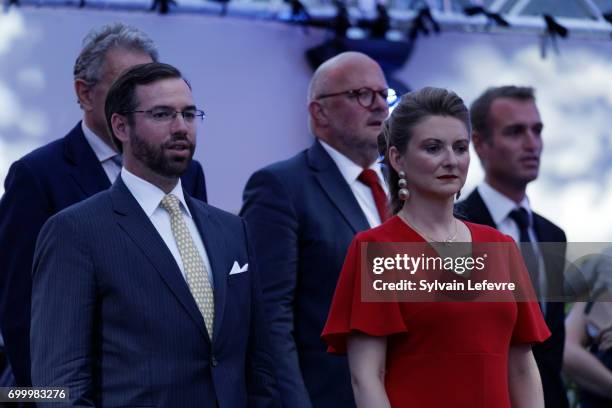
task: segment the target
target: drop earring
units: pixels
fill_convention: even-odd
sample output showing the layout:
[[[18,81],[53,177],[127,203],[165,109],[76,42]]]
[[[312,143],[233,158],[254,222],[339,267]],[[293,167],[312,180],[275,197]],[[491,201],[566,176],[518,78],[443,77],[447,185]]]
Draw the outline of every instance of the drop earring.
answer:
[[[399,177],[398,182],[399,191],[398,192],[398,196],[400,200],[405,201],[409,199],[410,193],[408,189],[406,188],[407,186],[406,175],[404,171],[400,171],[398,174]]]

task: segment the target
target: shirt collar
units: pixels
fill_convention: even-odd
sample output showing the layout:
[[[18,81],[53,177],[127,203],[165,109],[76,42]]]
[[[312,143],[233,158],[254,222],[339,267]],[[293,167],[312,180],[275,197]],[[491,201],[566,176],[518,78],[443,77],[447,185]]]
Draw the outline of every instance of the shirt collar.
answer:
[[[319,139],[319,141],[335,163],[345,180],[350,184],[356,182],[359,176],[364,169],[337,150],[325,142]],[[380,186],[386,187],[380,164],[375,160],[368,168],[375,171],[379,179]]]
[[[87,141],[93,150],[100,163],[110,159],[118,154],[118,153],[109,146],[98,136],[90,129],[86,125],[84,119],[81,123],[83,133]]]
[[[530,225],[533,225],[532,220],[532,213],[527,196],[526,195],[518,205],[515,202],[495,189],[486,182],[484,182],[478,186],[478,191],[481,196],[491,215],[495,224],[500,225],[508,216],[511,211],[518,208],[524,208],[528,213]]]
[[[166,194],[156,186],[145,180],[135,175],[123,167],[121,171],[121,178],[127,187],[144,211],[148,217],[151,217],[155,210],[158,208],[161,201]],[[177,184],[170,193],[176,196],[179,200],[181,204],[181,207],[186,215],[192,217],[184,197],[181,181],[179,177]]]

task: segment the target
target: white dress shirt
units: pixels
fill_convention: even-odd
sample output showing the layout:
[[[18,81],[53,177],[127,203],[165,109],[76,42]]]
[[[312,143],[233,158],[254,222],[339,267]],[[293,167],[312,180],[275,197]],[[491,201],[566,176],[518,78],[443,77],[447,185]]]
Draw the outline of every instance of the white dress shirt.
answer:
[[[142,179],[130,172],[125,167],[121,169],[121,177],[123,181],[150,220],[172,254],[184,278],[185,278],[185,272],[182,260],[172,231],[170,214],[159,205],[165,194],[163,191],[156,186]],[[176,196],[180,202],[180,206],[183,216],[196,247],[201,257],[208,272],[209,281],[213,284],[213,277],[211,267],[208,256],[199,232],[187,205],[183,193],[181,180],[179,179],[177,184],[170,193]]]
[[[323,141],[319,141],[335,163],[343,177],[351,189],[360,207],[365,215],[370,227],[374,227],[381,224],[381,219],[377,209],[371,189],[365,184],[358,180],[359,176],[364,169],[352,161],[347,157]],[[380,164],[376,160],[369,168],[374,170],[378,177],[380,185],[388,196],[388,190],[382,173]]]
[[[531,240],[533,248],[538,258],[538,285],[542,293],[546,293],[546,278],[545,267],[541,253],[537,244],[538,240],[533,227],[533,216],[527,196],[517,205],[515,202],[496,190],[487,183],[483,181],[477,188],[480,195],[485,204],[488,209],[497,228],[501,232],[512,237],[518,244],[520,241],[520,231],[518,225],[509,216],[510,212],[516,209],[524,208],[527,212],[529,221],[528,233]]]
[[[81,123],[84,136],[87,141],[93,150],[111,184],[115,181],[121,171],[121,167],[119,166],[112,160],[114,156],[119,154],[115,151],[91,130],[87,126],[83,120]]]

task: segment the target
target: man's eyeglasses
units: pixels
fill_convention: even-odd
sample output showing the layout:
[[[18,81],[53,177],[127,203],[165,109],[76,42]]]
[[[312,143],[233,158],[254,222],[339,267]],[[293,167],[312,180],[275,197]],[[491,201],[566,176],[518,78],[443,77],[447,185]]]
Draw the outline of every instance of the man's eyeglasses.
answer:
[[[379,90],[374,90],[364,86],[363,88],[321,95],[316,98],[318,100],[335,96],[346,95],[351,98],[355,98],[361,106],[367,109],[371,108],[374,104],[376,99],[376,95],[380,95],[384,99],[385,99],[389,107],[395,105],[399,99],[395,91],[391,88]]]
[[[183,111],[177,111],[171,108],[165,107],[159,107],[148,110],[144,110],[123,111],[118,113],[124,114],[143,113],[152,119],[157,122],[166,123],[170,122],[176,118],[179,113],[182,116],[185,122],[190,124],[203,119],[205,115],[204,111],[196,109],[187,109]]]

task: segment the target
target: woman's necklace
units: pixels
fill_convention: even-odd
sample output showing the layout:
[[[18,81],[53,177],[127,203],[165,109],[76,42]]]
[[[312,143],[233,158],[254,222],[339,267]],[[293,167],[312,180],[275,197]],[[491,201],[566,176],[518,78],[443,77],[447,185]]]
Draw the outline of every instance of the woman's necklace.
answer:
[[[454,224],[454,232],[452,235],[448,235],[444,240],[438,240],[424,233],[421,229],[417,228],[414,224],[409,221],[405,214],[399,211],[398,215],[406,224],[428,240],[428,241],[438,243],[442,243],[446,245],[450,245],[452,243],[456,241],[458,234],[458,227],[456,218],[453,218]]]

